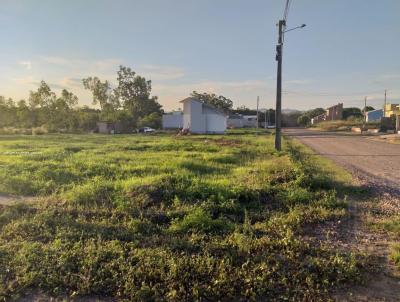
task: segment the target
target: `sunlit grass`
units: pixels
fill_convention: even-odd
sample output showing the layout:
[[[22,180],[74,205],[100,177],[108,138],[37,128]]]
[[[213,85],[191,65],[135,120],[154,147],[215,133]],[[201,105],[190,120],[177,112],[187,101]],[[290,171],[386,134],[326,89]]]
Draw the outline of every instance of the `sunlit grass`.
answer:
[[[92,295],[109,296],[132,301],[155,300],[178,301],[211,300],[326,300],[329,290],[338,284],[357,279],[359,272],[358,260],[354,255],[307,243],[302,237],[303,228],[346,215],[346,203],[337,198],[335,189],[348,180],[346,174],[332,168],[330,163],[314,158],[294,142],[284,142],[285,150],[278,153],[273,150],[273,136],[237,130],[225,136],[124,135],[119,136],[85,135],[0,136],[0,193],[13,195],[42,196],[37,202],[0,208],[0,269],[0,298],[9,299],[30,288],[38,288],[52,295]]]

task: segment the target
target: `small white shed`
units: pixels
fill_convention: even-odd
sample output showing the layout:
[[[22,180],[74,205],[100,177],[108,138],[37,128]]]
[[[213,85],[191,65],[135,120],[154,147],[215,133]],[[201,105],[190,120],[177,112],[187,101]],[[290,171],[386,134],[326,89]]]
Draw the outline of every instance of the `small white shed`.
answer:
[[[170,113],[163,114],[162,119],[162,123],[163,129],[179,129],[183,128],[183,112],[181,111],[174,111]]]
[[[188,129],[191,133],[204,134],[206,133],[211,134],[221,134],[225,133],[227,125],[227,117],[224,112],[221,111],[210,105],[206,104],[195,98],[190,97],[181,101],[183,104],[183,129]]]

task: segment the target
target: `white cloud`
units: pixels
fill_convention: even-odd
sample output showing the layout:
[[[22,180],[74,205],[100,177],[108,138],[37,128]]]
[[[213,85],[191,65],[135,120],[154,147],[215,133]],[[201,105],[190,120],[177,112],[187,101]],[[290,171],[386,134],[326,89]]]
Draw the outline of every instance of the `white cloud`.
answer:
[[[63,57],[53,56],[41,56],[40,59],[44,62],[51,64],[58,65],[65,65],[69,64],[71,60]]]
[[[292,85],[290,84],[297,85],[304,85],[309,84],[313,82],[313,80],[309,79],[293,79],[295,80],[290,80],[284,81],[284,84]]]
[[[32,68],[32,62],[30,61],[19,61],[21,62],[17,62],[28,70],[31,70]]]
[[[180,78],[184,77],[185,74],[184,69],[176,66],[154,65],[143,65],[139,67],[139,73],[146,77],[147,77],[153,80],[171,80]]]
[[[273,87],[274,83],[270,78],[262,80],[227,81],[213,81],[207,80],[195,82],[179,84],[157,84],[153,85],[153,94],[160,96],[160,103],[164,106],[166,110],[175,109],[181,105],[177,102],[190,95],[193,91],[213,93],[231,98],[234,102],[234,106],[244,105],[254,107],[254,103],[257,95],[260,95],[264,107],[272,99],[275,91]]]
[[[12,78],[13,81],[20,85],[32,85],[36,83],[37,82],[39,81],[35,81],[35,79],[31,76],[25,76],[27,77]]]

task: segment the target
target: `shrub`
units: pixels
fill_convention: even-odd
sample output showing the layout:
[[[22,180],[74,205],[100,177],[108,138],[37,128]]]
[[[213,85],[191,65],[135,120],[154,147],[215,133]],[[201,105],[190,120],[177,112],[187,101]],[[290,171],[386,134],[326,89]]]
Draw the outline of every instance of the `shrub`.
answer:
[[[114,191],[114,186],[112,182],[103,179],[99,177],[96,177],[81,185],[74,185],[70,190],[65,193],[65,198],[74,204],[85,207],[100,206],[111,206],[113,203],[112,198]]]
[[[32,128],[32,134],[35,135],[40,135],[47,134],[48,132],[47,128],[43,126],[39,127],[36,127]]]
[[[182,220],[178,219],[174,220],[170,227],[170,231],[175,232],[192,232],[215,233],[221,233],[228,232],[233,230],[233,224],[226,220],[221,218],[213,219],[210,214],[206,212],[202,208],[197,208],[192,212],[186,215]]]

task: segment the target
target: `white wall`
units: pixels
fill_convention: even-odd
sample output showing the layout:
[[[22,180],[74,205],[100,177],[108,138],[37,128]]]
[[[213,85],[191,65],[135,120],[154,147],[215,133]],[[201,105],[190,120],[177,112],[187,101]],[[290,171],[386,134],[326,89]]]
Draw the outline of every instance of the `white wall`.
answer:
[[[183,128],[188,129],[192,133],[202,134],[207,133],[224,133],[226,129],[227,125],[227,120],[226,116],[216,113],[215,111],[208,108],[203,108],[203,103],[193,100],[189,100],[184,102],[183,115]]]
[[[163,129],[179,129],[183,127],[183,114],[164,114],[162,118],[162,121]]]
[[[205,133],[206,131],[206,119],[204,115],[202,113],[202,103],[195,101],[187,101],[185,102],[184,103],[184,114],[183,119],[184,129],[189,129],[190,132],[195,133]]]
[[[227,118],[224,116],[220,114],[212,114],[208,113],[210,114],[206,114],[206,123],[207,127],[206,129],[207,133],[224,133],[226,129],[227,125]]]
[[[230,119],[228,118],[227,122],[227,126],[233,128],[242,128],[243,126],[243,119],[239,118],[234,118]]]

